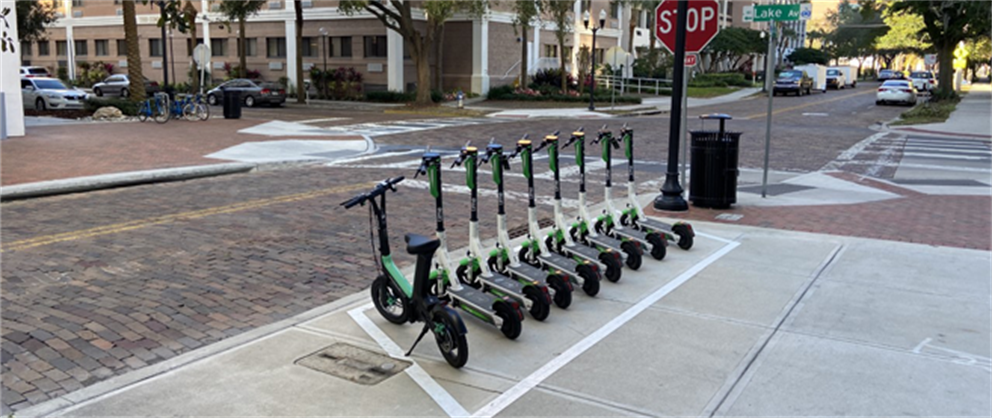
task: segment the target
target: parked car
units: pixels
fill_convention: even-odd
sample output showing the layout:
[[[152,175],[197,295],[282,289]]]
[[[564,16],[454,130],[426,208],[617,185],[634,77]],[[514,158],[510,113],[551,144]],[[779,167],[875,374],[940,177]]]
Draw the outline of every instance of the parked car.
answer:
[[[88,95],[81,90],[68,87],[59,79],[42,77],[21,78],[23,106],[28,109],[44,110],[49,109],[80,109],[84,107],[84,102]]]
[[[888,69],[884,69],[879,71],[877,79],[880,81],[891,80],[899,80],[905,78],[905,74],[901,71],[894,70]]]
[[[836,69],[828,69],[826,74],[827,78],[827,88],[842,89],[847,85],[847,81],[846,77],[840,70]]]
[[[51,77],[51,75],[47,68],[38,66],[21,66],[20,69],[20,75],[22,78],[43,77]]]
[[[223,99],[223,91],[228,90],[240,92],[241,99],[245,107],[253,107],[260,104],[268,104],[272,106],[281,106],[286,100],[286,92],[284,87],[278,83],[258,82],[246,79],[232,79],[207,92],[207,100],[210,105],[217,105],[221,103]]]
[[[917,91],[911,82],[906,80],[886,80],[879,88],[876,97],[876,105],[880,105],[892,103],[915,105],[917,98]]]
[[[130,86],[129,76],[126,74],[116,74],[108,77],[101,82],[94,84],[93,89],[93,93],[99,97],[106,95],[125,97],[130,97],[129,85]],[[145,91],[149,96],[158,92],[161,90],[159,84],[144,77]]]
[[[912,72],[909,77],[914,87],[919,92],[928,92],[936,87],[936,80],[933,73],[928,71],[922,71],[918,72]]]
[[[845,80],[848,86],[852,88],[856,88],[858,79],[858,68],[846,65],[830,67],[829,66],[828,70],[836,70],[843,74]]]
[[[806,71],[796,70],[788,70],[780,73],[773,88],[773,96],[781,93],[786,94],[793,92],[799,96],[811,94],[813,82]]]

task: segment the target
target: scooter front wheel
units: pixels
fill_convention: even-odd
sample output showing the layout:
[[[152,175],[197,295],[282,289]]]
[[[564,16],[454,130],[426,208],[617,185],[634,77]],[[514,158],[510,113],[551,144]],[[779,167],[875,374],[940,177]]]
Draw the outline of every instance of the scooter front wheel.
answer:
[[[469,356],[469,350],[467,340],[465,336],[459,329],[457,320],[446,310],[438,310],[432,314],[432,329],[438,347],[446,361],[453,367],[460,368],[466,364]]]
[[[469,273],[469,265],[460,265],[456,270],[456,276],[462,284],[478,289],[482,287],[479,282],[475,280],[479,273],[479,272],[472,268],[472,274],[470,278]]]
[[[494,309],[497,316],[501,318],[503,322],[500,329],[506,338],[514,340],[520,336],[522,330],[521,315],[518,310],[508,303],[501,303],[503,302],[495,304]]]
[[[539,321],[544,321],[549,316],[551,300],[550,301],[547,293],[537,286],[528,286],[523,289],[524,296],[529,300],[530,300],[532,305],[529,312],[533,318]]]
[[[409,301],[399,288],[386,276],[380,274],[373,282],[371,288],[372,298],[377,311],[388,321],[395,324],[403,324],[408,322],[410,313],[409,305]]]

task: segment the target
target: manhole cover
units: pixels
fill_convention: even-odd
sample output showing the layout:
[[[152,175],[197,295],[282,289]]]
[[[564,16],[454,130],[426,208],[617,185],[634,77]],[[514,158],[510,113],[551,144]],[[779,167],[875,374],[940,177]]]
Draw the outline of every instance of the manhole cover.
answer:
[[[351,345],[343,343],[337,343],[298,360],[295,364],[357,383],[365,385],[375,385],[404,370],[412,363],[399,360]]]

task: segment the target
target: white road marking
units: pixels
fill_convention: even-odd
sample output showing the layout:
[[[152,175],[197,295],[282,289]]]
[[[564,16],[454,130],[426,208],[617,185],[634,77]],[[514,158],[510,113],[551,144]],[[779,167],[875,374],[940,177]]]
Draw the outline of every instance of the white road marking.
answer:
[[[413,380],[443,409],[448,416],[455,417],[462,417],[469,416],[468,411],[435,380],[412,358],[405,356],[405,352],[363,313],[367,310],[372,309],[374,305],[370,302],[362,306],[351,310],[347,314],[374,340],[384,349],[389,356],[401,360],[410,361],[414,364],[406,369],[405,373]]]
[[[715,262],[741,244],[737,242],[731,242],[720,249],[630,308],[547,363],[474,413],[472,417],[492,417],[499,413],[549,377],[625,324],[656,302],[676,289],[711,264]]]
[[[333,117],[331,118],[312,119],[306,120],[300,120],[295,122],[298,123],[307,124],[314,123],[329,122],[336,121],[349,120],[353,118],[339,117]]]

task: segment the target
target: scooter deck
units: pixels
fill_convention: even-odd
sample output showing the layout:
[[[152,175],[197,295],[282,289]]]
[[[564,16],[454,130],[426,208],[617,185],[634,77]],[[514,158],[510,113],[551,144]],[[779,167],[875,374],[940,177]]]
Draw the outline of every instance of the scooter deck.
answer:
[[[539,255],[538,260],[543,264],[572,274],[577,275],[576,269],[578,265],[577,262],[570,258],[553,253],[548,253]]]
[[[632,240],[637,241],[645,245],[650,245],[650,242],[648,242],[647,237],[648,233],[643,231],[627,227],[621,229],[614,228],[610,233],[616,236],[620,236]]]
[[[524,297],[523,291],[524,287],[520,282],[500,273],[494,272],[490,272],[490,277],[483,276],[479,278],[483,283],[490,287],[499,291],[513,295],[522,298]]]
[[[449,296],[461,303],[467,304],[474,309],[487,313],[493,317],[493,305],[499,299],[492,295],[487,294],[470,287],[464,286],[458,290],[450,288],[447,289]]]
[[[617,252],[620,254],[622,259],[625,261],[628,255],[621,249],[622,241],[605,235],[598,235],[594,237],[592,236],[587,236],[586,239],[593,244],[600,247],[605,247]]]
[[[546,281],[547,273],[540,269],[524,263],[521,263],[515,266],[511,265],[506,267],[511,274],[522,278],[528,280],[536,282],[541,286],[547,286]]]
[[[577,244],[572,246],[564,246],[563,249],[566,253],[569,253],[579,257],[599,264],[600,251],[596,249],[586,246]]]
[[[672,225],[664,222],[659,221],[645,217],[639,216],[636,223],[639,229],[645,228],[668,233],[674,233],[672,229]]]

